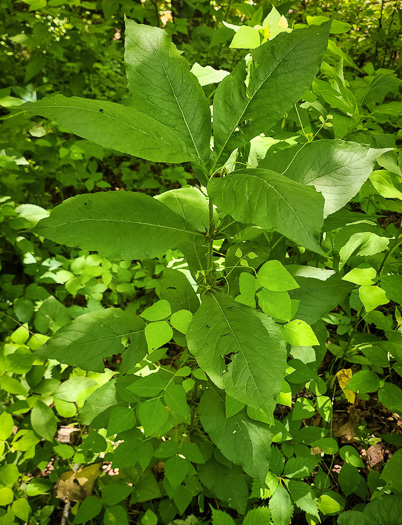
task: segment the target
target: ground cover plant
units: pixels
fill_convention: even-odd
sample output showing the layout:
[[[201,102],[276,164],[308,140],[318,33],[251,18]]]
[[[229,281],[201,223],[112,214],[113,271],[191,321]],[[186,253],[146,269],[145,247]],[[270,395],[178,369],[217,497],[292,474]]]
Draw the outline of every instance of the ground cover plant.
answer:
[[[121,2],[127,16],[118,32],[114,25],[116,11],[107,12],[98,33],[114,35],[113,52],[105,51],[96,73],[78,89],[54,76],[36,98],[34,87],[4,91],[1,165],[3,172],[1,208],[3,268],[1,279],[3,326],[7,333],[0,360],[1,413],[0,524],[17,523],[267,524],[284,525],[290,523],[397,524],[402,510],[401,466],[402,346],[400,226],[402,179],[398,147],[401,107],[398,98],[400,81],[394,71],[372,62],[358,64],[341,48],[351,24],[314,13],[302,23],[284,17],[290,7],[242,4],[224,9],[211,25],[212,7],[197,3],[193,48],[178,5],[165,29],[159,28],[158,4],[131,8]],[[102,78],[112,63],[115,71],[106,82],[115,88],[110,96]],[[80,11],[71,19],[89,41]],[[56,54],[56,61],[74,51],[69,42]],[[210,66],[201,35],[212,45]],[[76,2],[76,8],[95,9],[94,2]],[[123,43],[127,84],[121,79]],[[96,53],[94,47],[87,68],[92,71]],[[50,9],[56,9],[65,2],[49,2]],[[39,2],[31,10],[49,8]]]

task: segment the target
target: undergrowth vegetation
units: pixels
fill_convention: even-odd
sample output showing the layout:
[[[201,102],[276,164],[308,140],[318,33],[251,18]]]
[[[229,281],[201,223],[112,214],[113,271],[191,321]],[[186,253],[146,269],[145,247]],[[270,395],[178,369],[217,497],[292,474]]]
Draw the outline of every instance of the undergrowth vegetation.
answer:
[[[401,223],[402,205],[400,67],[399,57],[401,12],[397,2],[198,2],[7,0],[1,8],[0,167],[0,325],[4,338],[0,348],[0,525],[69,523],[167,525],[272,525],[335,523],[342,525],[399,525],[402,511],[402,328]]]

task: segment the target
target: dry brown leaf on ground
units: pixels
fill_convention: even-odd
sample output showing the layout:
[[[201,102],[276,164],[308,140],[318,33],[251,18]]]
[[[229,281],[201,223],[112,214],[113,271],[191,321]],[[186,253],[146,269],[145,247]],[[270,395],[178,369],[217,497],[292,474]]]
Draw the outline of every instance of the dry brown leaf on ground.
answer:
[[[55,487],[56,493],[56,497],[65,501],[82,501],[91,494],[96,480],[102,471],[102,466],[99,462],[82,468],[75,472],[73,471],[64,472],[60,477]]]

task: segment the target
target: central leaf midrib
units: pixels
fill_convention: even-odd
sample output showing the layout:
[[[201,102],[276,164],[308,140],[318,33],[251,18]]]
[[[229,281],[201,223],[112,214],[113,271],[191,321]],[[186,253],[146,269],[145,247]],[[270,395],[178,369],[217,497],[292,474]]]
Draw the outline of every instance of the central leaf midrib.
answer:
[[[256,95],[265,83],[269,80],[276,70],[293,50],[305,40],[311,36],[310,34],[304,38],[296,43],[286,54],[282,59],[274,68],[270,73],[260,84],[253,94],[253,96],[247,101],[244,109],[241,113],[236,123],[227,139],[222,146],[219,153],[216,161],[214,164],[213,169],[214,169],[219,160],[222,153],[227,145],[235,130],[247,110],[249,105],[253,100]]]

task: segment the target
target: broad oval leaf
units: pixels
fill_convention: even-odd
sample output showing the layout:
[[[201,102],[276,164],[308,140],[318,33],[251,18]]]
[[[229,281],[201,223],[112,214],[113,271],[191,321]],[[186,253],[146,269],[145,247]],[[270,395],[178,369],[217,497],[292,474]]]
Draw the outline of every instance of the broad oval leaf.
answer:
[[[145,322],[140,318],[128,312],[122,310],[110,308],[85,314],[77,318],[59,330],[42,348],[40,353],[50,359],[55,359],[61,362],[87,370],[102,372],[104,368],[103,358],[122,352],[124,348],[121,341],[123,337],[132,337],[144,332]]]
[[[298,244],[318,253],[323,254],[317,239],[323,224],[323,214],[324,198],[314,188],[292,181],[285,176],[265,169],[248,169],[244,171],[236,171],[223,178],[212,179],[208,185],[208,192],[215,204],[223,211],[229,214],[237,221],[255,225],[265,229],[277,231]]]
[[[61,95],[51,97],[47,97],[37,102],[28,102],[24,104],[23,109],[34,115],[39,115],[53,120],[73,133],[107,148],[112,149],[151,161],[176,163],[194,160],[191,154],[187,152],[177,133],[171,128],[130,106],[125,106],[111,102],[86,99],[79,97],[68,98]]]
[[[196,236],[203,238],[202,234],[195,231],[187,221],[172,211],[166,206],[149,196],[140,193],[119,191],[120,192],[105,192],[86,195],[79,195],[66,200],[52,211],[50,217],[40,221],[33,231],[53,241],[90,250],[98,251],[107,257],[123,259],[140,259],[156,257],[168,249],[176,248],[181,244],[192,240]]]
[[[228,395],[255,408],[264,410],[268,417],[272,417],[276,397],[280,392],[286,364],[286,355],[285,344],[279,329],[271,318],[232,300],[229,296],[222,294],[212,294],[204,297],[201,306],[194,316],[186,335],[190,352],[195,356],[200,367],[219,388],[225,389]],[[226,365],[225,359],[231,358],[230,364]]]
[[[257,479],[263,485],[269,469],[269,461],[271,442],[272,437],[267,425],[253,420],[248,417],[244,409],[232,416],[227,418],[225,414],[225,404],[223,394],[211,384],[202,396],[198,409],[202,425],[212,440],[229,460],[236,464],[242,465],[245,471],[252,477]]]
[[[190,71],[190,66],[186,59],[181,55],[164,30],[146,25],[141,25],[127,19],[126,24],[125,59],[127,66],[128,85],[133,95],[136,109],[158,121],[165,128],[174,132],[185,146],[190,155],[200,164],[206,164],[210,156],[211,116],[208,101],[198,80]]]
[[[267,131],[284,116],[308,89],[317,73],[327,47],[330,22],[317,27],[312,27],[281,34],[251,52],[250,76],[246,87],[248,73],[246,61],[242,60],[230,75],[221,82],[215,94],[213,108],[214,121],[213,126],[216,157],[215,165],[220,166],[224,164],[231,152],[245,141]],[[240,126],[246,121],[246,125]]]
[[[325,217],[337,211],[347,204],[357,193],[370,176],[376,159],[389,149],[372,149],[368,145],[338,140],[320,140],[286,149],[268,156],[259,164],[258,168],[266,168],[282,174],[297,182],[315,187],[317,191],[321,192],[325,199],[324,212]]]

